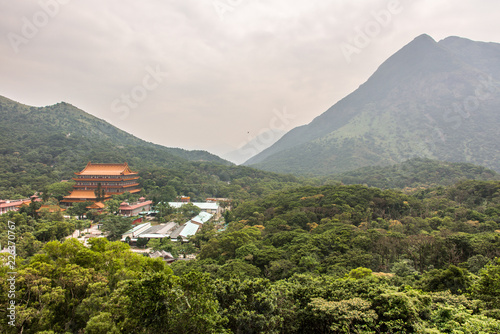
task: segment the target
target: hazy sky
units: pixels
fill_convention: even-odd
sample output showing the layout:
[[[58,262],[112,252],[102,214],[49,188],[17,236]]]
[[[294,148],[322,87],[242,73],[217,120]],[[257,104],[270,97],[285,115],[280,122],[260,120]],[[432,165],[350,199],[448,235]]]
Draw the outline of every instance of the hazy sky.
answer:
[[[348,1],[344,0],[147,0],[140,1],[118,0],[96,1],[46,0],[34,1],[0,0],[0,95],[29,105],[44,106],[65,101],[143,139],[167,146],[191,149],[203,149],[219,155],[235,150],[254,139],[250,146],[257,150],[291,128],[308,123],[365,81],[383,61],[418,35],[426,33],[438,41],[452,35],[483,41],[500,42],[498,18],[500,2],[493,0],[395,0]]]

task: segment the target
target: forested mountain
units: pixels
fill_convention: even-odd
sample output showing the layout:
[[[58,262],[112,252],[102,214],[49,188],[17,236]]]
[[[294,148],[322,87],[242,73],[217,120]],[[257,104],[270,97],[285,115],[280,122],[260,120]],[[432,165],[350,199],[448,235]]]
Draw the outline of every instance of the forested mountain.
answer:
[[[500,150],[496,139],[500,134],[500,96],[499,92],[500,68],[500,44],[477,42],[457,37],[449,37],[439,42],[426,35],[421,35],[386,60],[369,79],[356,90],[316,118],[309,124],[295,128],[283,136],[277,143],[249,160],[244,164],[267,170],[307,175],[322,175],[352,170],[360,167],[376,165],[380,166],[389,165],[416,157],[423,157],[447,161],[472,163],[500,171]]]
[[[75,138],[74,142],[79,139],[95,141],[96,147],[103,142],[114,146],[113,148],[137,147],[147,149],[155,149],[166,157],[168,153],[173,156],[183,158],[190,161],[211,161],[227,165],[231,163],[205,151],[196,150],[190,151],[178,148],[170,148],[144,141],[116,127],[69,104],[63,102],[50,106],[38,108],[21,104],[0,96],[0,107],[2,138],[2,153],[9,153],[18,148],[23,148],[21,144],[29,143],[29,139],[33,139],[37,136],[50,135],[48,136],[62,135]],[[41,137],[38,141],[51,138]],[[50,160],[50,156],[45,158]]]
[[[384,189],[388,189],[395,188],[399,189],[417,187],[450,186],[460,181],[467,180],[498,180],[500,175],[494,171],[483,167],[465,163],[459,163],[445,162],[422,158],[414,158],[399,164],[388,166],[372,166],[364,167],[351,171],[333,175],[326,179],[337,180],[346,185],[355,184],[365,184],[368,186]]]
[[[73,173],[81,170],[89,161],[106,163],[115,162],[127,162],[134,169],[140,171],[142,186],[153,196],[166,199],[182,194],[191,196],[244,197],[250,193],[261,194],[273,188],[278,189],[288,183],[298,185],[298,180],[294,178],[237,166],[205,151],[190,151],[174,148],[168,148],[141,140],[67,103],[59,103],[55,105],[40,108],[27,106],[0,96],[0,187],[0,198],[11,198],[28,196],[52,183],[73,177]]]

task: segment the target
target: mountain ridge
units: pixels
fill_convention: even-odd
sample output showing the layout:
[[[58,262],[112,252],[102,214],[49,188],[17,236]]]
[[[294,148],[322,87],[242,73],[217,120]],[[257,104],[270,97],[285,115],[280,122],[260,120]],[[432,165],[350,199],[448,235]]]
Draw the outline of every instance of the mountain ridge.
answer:
[[[484,152],[480,152],[479,138],[484,127],[490,130],[491,124],[499,124],[498,116],[493,112],[500,104],[500,98],[497,93],[492,99],[484,98],[472,114],[464,109],[470,101],[477,102],[482,96],[476,96],[479,89],[498,93],[498,80],[500,76],[500,62],[494,56],[500,57],[500,44],[477,42],[452,36],[439,42],[424,34],[414,39],[382,63],[374,73],[357,89],[339,101],[308,124],[291,130],[272,146],[248,160],[243,164],[266,170],[306,175],[325,175],[371,165],[386,165],[403,161],[413,157],[419,157],[459,162],[469,162],[500,170],[500,162],[488,162],[488,156],[500,156],[500,152],[490,147]],[[471,52],[458,56],[460,48],[471,43],[480,50],[487,46],[487,56],[485,60],[475,60]],[[463,154],[458,154],[455,147],[464,141],[464,137],[474,138],[474,150],[459,147]],[[385,117],[386,124],[372,125]],[[487,115],[484,121],[479,120],[477,114]],[[465,133],[462,137],[456,133],[457,128]],[[457,109],[456,104],[463,104],[462,109]],[[493,67],[492,71],[486,73],[485,69]],[[359,129],[363,127],[367,128],[363,134]],[[478,135],[472,135],[473,130],[478,130]],[[472,130],[466,127],[473,123]],[[410,124],[417,124],[413,129]]]
[[[115,144],[134,145],[144,145],[163,150],[175,156],[191,161],[210,161],[227,165],[232,165],[232,163],[206,151],[200,150],[187,150],[180,148],[167,147],[144,140],[134,135],[122,130],[102,119],[90,114],[67,102],[59,102],[52,105],[41,107],[35,107],[20,103],[6,97],[0,95],[0,115],[2,114],[8,118],[6,111],[8,106],[14,107],[16,110],[26,116],[41,116],[37,118],[42,122],[43,115],[51,117],[57,115],[54,119],[54,125],[61,127],[58,131],[67,135],[68,137],[75,134],[92,139],[107,140],[111,139]],[[77,126],[79,123],[81,127]]]

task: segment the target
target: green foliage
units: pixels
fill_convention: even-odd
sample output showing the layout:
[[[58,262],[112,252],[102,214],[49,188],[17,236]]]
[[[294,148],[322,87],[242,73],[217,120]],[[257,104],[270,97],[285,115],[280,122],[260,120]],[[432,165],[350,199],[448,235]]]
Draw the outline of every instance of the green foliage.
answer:
[[[309,305],[319,324],[316,326],[324,328],[322,332],[345,333],[376,333],[369,328],[374,328],[378,317],[375,311],[371,308],[371,303],[359,298],[354,298],[338,301],[328,301],[322,298],[312,298]]]
[[[70,182],[59,182],[53,183],[47,186],[47,190],[43,194],[51,197],[55,197],[58,201],[62,200],[64,196],[69,195],[72,190],[73,190],[73,185],[76,183],[72,181]]]
[[[467,291],[471,283],[471,279],[467,271],[451,264],[447,269],[434,269],[428,272],[424,273],[420,282],[420,285],[424,291],[444,291],[448,290],[454,294],[460,294]]]
[[[88,322],[85,328],[85,333],[94,334],[108,333],[109,334],[118,334],[121,332],[117,328],[113,321],[112,316],[109,312],[102,312],[97,315],[92,317]]]
[[[450,186],[460,181],[467,180],[499,180],[498,173],[490,169],[466,163],[458,163],[448,162],[419,158],[414,158],[396,165],[382,167],[378,166],[365,167],[335,175],[329,178],[340,181],[344,184],[365,184],[372,187],[376,187],[384,189],[394,188],[421,187]]]
[[[201,209],[193,204],[192,203],[188,203],[186,204],[181,206],[179,209],[185,219],[189,219],[198,215],[201,211]]]
[[[253,265],[250,264],[238,259],[233,260],[229,261],[219,268],[217,272],[217,276],[221,278],[228,279],[235,277],[240,279],[253,278],[259,277],[261,273],[259,269]]]
[[[81,221],[86,214],[90,210],[86,208],[94,203],[88,201],[84,202],[81,202],[75,203],[67,210],[68,214],[72,215],[76,215]]]
[[[481,300],[485,303],[489,309],[500,309],[500,258],[497,258],[493,264],[486,265],[486,266],[479,274],[479,279],[473,284],[472,288],[472,292],[473,296]]]
[[[403,259],[403,260],[396,262],[392,265],[391,272],[401,277],[406,277],[415,275],[417,272],[414,268],[411,263],[411,261]]]
[[[264,279],[246,280],[231,279],[229,280],[218,280],[215,287],[215,293],[218,301],[222,316],[228,319],[227,328],[234,333],[278,333],[283,324],[283,320],[279,313],[278,300],[279,292],[272,287],[269,281]]]
[[[127,307],[128,315],[128,331],[143,331],[147,333],[216,333],[221,330],[222,317],[217,313],[217,301],[213,299],[210,286],[207,281],[207,276],[199,273],[190,273],[183,276],[181,278],[163,273],[155,273],[153,274],[144,274],[137,280],[129,281],[124,291],[129,300]]]
[[[107,238],[112,241],[119,240],[124,233],[132,228],[132,218],[125,217],[109,214],[101,218],[102,226],[103,231],[107,232]]]

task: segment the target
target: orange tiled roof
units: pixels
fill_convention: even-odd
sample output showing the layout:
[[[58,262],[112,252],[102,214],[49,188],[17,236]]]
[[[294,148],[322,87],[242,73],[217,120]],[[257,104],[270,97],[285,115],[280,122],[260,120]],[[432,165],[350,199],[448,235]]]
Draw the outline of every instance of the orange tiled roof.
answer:
[[[96,196],[94,190],[73,190],[70,195],[64,197],[64,199],[76,199],[82,198],[91,199],[96,199]],[[111,196],[106,194],[105,197],[111,197]]]
[[[51,213],[60,211],[64,211],[66,210],[57,205],[43,205],[37,210],[35,211],[40,212],[43,210],[47,210]]]
[[[135,180],[140,178],[139,176],[135,176],[135,177],[124,178],[120,177],[112,178],[103,178],[105,177],[99,178],[92,178],[88,177],[78,178],[76,177],[71,179],[77,182],[91,181],[94,182],[113,182],[128,181]]]
[[[100,202],[96,202],[86,208],[93,209],[103,209],[105,207],[104,203]]]
[[[80,172],[74,174],[79,175],[123,175],[138,174],[135,172],[131,171],[127,163],[120,164],[116,164],[98,163],[92,164],[90,161],[85,168]]]

